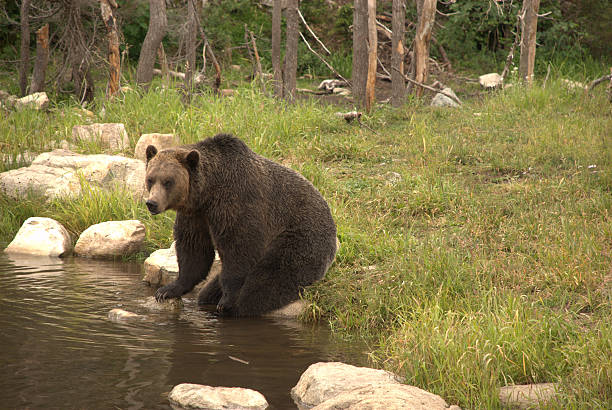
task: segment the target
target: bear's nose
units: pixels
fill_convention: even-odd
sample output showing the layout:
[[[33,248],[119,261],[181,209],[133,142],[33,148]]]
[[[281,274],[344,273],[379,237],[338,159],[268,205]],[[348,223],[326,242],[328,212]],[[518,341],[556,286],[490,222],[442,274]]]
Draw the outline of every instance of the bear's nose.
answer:
[[[152,200],[147,200],[146,203],[146,205],[151,214],[153,214],[154,215],[159,213],[158,206],[157,202],[156,202]]]

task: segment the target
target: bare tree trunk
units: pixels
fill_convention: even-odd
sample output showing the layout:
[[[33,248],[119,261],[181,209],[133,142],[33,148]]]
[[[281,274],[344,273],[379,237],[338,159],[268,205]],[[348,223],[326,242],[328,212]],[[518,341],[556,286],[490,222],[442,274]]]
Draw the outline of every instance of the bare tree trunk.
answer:
[[[391,63],[392,67],[391,73],[392,87],[392,104],[395,108],[401,106],[404,100],[406,89],[404,75],[404,45],[405,23],[405,0],[393,0],[392,11],[392,59]]]
[[[274,95],[278,98],[282,98],[283,94],[283,83],[281,61],[280,57],[281,55],[281,17],[282,9],[281,11],[282,4],[281,0],[274,0],[272,15],[272,47],[271,56],[274,75]]]
[[[612,67],[610,67],[610,81],[607,87],[608,98],[611,103],[612,103]]]
[[[533,73],[535,60],[536,46],[537,23],[540,0],[524,0],[522,25],[521,45],[521,49],[519,67],[519,75],[527,84],[531,84],[533,80]]]
[[[415,68],[415,81],[419,83],[426,83],[428,75],[428,67],[430,42],[435,19],[437,0],[422,0],[422,5],[419,14],[419,19],[416,32],[414,48]],[[423,88],[419,86],[416,90],[416,95],[421,96],[423,92]]]
[[[21,35],[21,49],[19,75],[20,92],[23,97],[27,94],[27,88],[29,67],[30,49],[29,51],[30,43],[29,16],[30,0],[22,0],[20,11]]]
[[[157,52],[157,58],[161,67],[162,78],[162,82],[165,87],[169,87],[169,69],[166,54],[162,42],[160,42]]]
[[[377,39],[376,16],[376,0],[367,0],[367,6],[368,16],[367,20],[368,26],[368,65],[366,85],[365,96],[365,108],[367,112],[370,112],[375,103],[375,88],[377,65]]]
[[[150,8],[150,14],[148,31],[143,42],[138,64],[136,78],[138,84],[147,85],[151,82],[153,75],[153,70],[155,62],[155,54],[162,40],[166,33],[167,27],[167,22],[165,0],[149,0]]]
[[[352,90],[356,103],[361,106],[365,106],[365,92],[367,79],[368,63],[367,43],[368,35],[368,17],[367,0],[354,0],[353,28],[353,50],[352,73]]]
[[[118,7],[115,0],[100,0],[101,11],[102,17],[108,32],[108,50],[109,72],[109,81],[107,93],[108,96],[113,96],[118,92],[119,88],[121,67],[120,63],[119,42],[119,37],[115,18],[113,14],[113,9]]]
[[[286,47],[284,69],[283,75],[284,89],[283,95],[289,103],[295,101],[296,91],[297,63],[297,53],[299,34],[299,19],[297,11],[298,7],[298,0],[287,0],[286,19],[287,23],[286,36]]]
[[[72,79],[74,86],[74,92],[75,96],[79,102],[92,101],[94,97],[95,87],[89,66],[90,62],[88,46],[86,40],[86,34],[82,23],[83,19],[81,11],[81,0],[70,0],[67,10],[66,26],[69,28],[69,59],[72,70]]]
[[[31,94],[32,93],[44,91],[45,87],[45,77],[49,54],[49,24],[46,24],[38,30],[37,29],[36,36],[37,40],[36,57],[30,89]]]
[[[196,17],[195,0],[188,0],[187,5],[187,25],[186,48],[185,84],[185,87],[188,93],[189,93],[193,86],[193,78],[196,67],[196,32],[197,28]]]

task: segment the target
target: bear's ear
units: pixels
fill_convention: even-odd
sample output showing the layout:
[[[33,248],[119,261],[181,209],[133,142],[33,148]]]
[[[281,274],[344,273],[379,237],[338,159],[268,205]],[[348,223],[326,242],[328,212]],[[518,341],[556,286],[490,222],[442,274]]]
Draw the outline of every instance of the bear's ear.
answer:
[[[185,166],[191,171],[195,171],[197,168],[199,164],[200,160],[200,155],[198,151],[196,150],[192,150],[187,154],[186,154],[182,161]]]
[[[146,161],[147,163],[156,155],[158,151],[156,147],[152,145],[149,145],[146,150]]]

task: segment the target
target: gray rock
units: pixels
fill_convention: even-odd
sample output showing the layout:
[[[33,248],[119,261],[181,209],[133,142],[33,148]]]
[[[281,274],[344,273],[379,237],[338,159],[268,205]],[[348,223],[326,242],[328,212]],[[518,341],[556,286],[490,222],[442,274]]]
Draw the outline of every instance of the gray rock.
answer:
[[[517,385],[504,386],[500,388],[499,397],[502,404],[509,407],[522,409],[533,408],[537,408],[551,401],[557,392],[558,386],[554,383],[543,383],[539,384]]]
[[[32,217],[26,220],[21,227],[13,240],[4,251],[8,253],[17,253],[57,257],[65,256],[72,248],[72,246],[69,233],[60,223],[50,218]]]
[[[135,147],[134,153],[134,157],[139,160],[146,161],[146,149],[149,145],[153,145],[159,150],[174,147],[180,145],[179,138],[173,134],[165,134],[153,133],[151,134],[142,134],[137,143]]]
[[[283,307],[268,313],[263,316],[267,317],[283,319],[293,319],[297,318],[305,312],[311,305],[308,301],[304,300],[298,300],[288,304]]]
[[[431,106],[444,107],[457,107],[460,105],[455,101],[446,95],[439,93],[437,93],[432,100]],[[451,95],[455,97],[456,96],[452,89],[447,87],[442,90],[443,92]]]
[[[139,319],[143,317],[135,313],[124,310],[122,309],[116,308],[109,311],[108,316],[109,320],[113,322],[124,322]]]
[[[321,362],[312,365],[302,374],[297,384],[291,389],[291,396],[299,409],[309,409],[337,396],[342,393],[358,389],[382,385],[395,384],[399,384],[401,380],[398,376],[386,371],[354,366],[338,362],[331,362],[327,363]]]
[[[488,73],[490,74],[486,74],[479,76],[479,83],[482,87],[486,89],[490,89],[497,88],[501,86],[503,81],[502,76],[497,73]]]
[[[46,109],[49,105],[49,98],[45,92],[37,92],[18,99],[14,100],[14,107],[18,109],[30,109],[41,110]]]
[[[312,408],[314,410],[357,409],[380,410],[403,410],[407,409],[416,410],[450,410],[446,402],[439,396],[416,387],[394,383],[384,384],[364,387],[349,391],[343,392],[323,402]],[[453,409],[459,409],[456,405]]]
[[[102,146],[110,148],[112,150],[123,150],[129,147],[130,142],[123,123],[96,123],[89,125],[74,125],[72,132],[73,137],[76,141],[89,142],[99,142]]]
[[[169,395],[169,399],[173,402],[185,408],[206,409],[214,410],[221,409],[229,409],[262,410],[267,408],[268,404],[264,396],[260,393],[256,391],[244,388],[216,387],[194,384],[185,383],[177,385],[173,388]]]
[[[143,223],[137,220],[128,220],[124,221],[109,221],[93,225],[83,231],[75,245],[74,253],[80,256],[95,258],[117,257],[130,255],[139,251],[143,248],[145,236],[145,227]]]
[[[144,193],[145,165],[142,161],[115,155],[81,155],[65,150],[59,149],[51,152],[41,154],[36,157],[30,166],[11,170],[0,174],[0,190],[12,197],[17,198],[24,197],[29,191],[48,198],[69,197],[78,196],[81,192],[81,178],[93,187],[108,188],[124,188],[138,197],[142,197]]]

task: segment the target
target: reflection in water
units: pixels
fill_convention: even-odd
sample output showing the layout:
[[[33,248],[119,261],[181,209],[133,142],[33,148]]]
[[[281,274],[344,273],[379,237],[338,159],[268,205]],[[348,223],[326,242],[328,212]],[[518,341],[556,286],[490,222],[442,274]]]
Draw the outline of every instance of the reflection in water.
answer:
[[[294,408],[288,392],[308,365],[318,361],[340,360],[356,364],[365,364],[365,357],[356,348],[332,339],[326,327],[306,325],[290,320],[218,318],[197,306],[193,296],[184,297],[185,308],[178,312],[151,312],[142,307],[145,298],[153,294],[153,290],[141,282],[141,265],[128,263],[6,255],[0,252],[0,364],[4,374],[0,381],[0,395],[4,408],[169,408],[167,394],[174,385],[187,382],[217,386],[245,387],[261,391],[274,409]],[[143,315],[144,320],[123,324],[112,323],[107,318],[108,311],[116,306]]]

